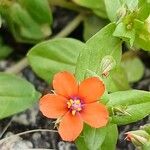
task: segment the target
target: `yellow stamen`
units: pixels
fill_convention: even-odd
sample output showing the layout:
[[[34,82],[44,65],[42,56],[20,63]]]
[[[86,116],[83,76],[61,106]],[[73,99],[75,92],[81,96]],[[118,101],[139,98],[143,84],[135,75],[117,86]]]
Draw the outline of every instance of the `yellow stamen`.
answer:
[[[72,104],[71,103],[70,101],[67,102],[68,108],[70,108]]]
[[[71,99],[70,98],[70,103],[73,104],[75,102]]]
[[[71,108],[71,112],[73,116],[77,113],[75,112],[78,112],[82,110],[81,105],[81,101],[79,99],[75,100],[71,99],[67,102],[67,106],[70,110]]]
[[[78,111],[81,111],[81,108],[77,108]]]
[[[76,104],[80,104],[81,103],[80,100],[76,100],[75,102]]]
[[[75,115],[76,114],[76,110],[72,110],[72,115]]]

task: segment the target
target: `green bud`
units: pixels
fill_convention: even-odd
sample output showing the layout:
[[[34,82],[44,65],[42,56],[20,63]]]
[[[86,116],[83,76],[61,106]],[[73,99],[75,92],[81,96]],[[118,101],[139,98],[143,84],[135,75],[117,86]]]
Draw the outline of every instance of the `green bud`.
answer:
[[[115,67],[116,63],[116,62],[112,56],[108,55],[104,57],[101,62],[100,67],[101,74],[107,77],[109,74],[110,70],[111,70]]]
[[[150,138],[150,136],[146,131],[142,130],[138,130],[134,131],[131,131],[126,133],[127,137],[126,138],[127,140],[132,142],[135,146],[136,147],[140,149],[141,149],[142,146],[147,144],[149,142]]]
[[[131,30],[133,26],[133,23],[132,22],[130,23],[126,26],[127,30]]]

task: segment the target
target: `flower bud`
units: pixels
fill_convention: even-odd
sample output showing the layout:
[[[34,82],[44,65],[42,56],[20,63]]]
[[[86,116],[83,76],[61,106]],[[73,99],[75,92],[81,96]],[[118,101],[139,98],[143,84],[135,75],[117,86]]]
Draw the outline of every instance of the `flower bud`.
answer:
[[[150,138],[150,136],[146,131],[142,130],[137,130],[135,131],[131,131],[126,133],[126,135],[127,135],[125,139],[127,139],[127,140],[132,142],[135,146],[135,147],[140,148],[144,145],[145,145],[149,142]]]
[[[113,57],[109,55],[106,56],[102,59],[101,64],[100,71],[101,69],[101,74],[107,77],[109,74],[110,70],[112,70],[116,64],[116,63]]]

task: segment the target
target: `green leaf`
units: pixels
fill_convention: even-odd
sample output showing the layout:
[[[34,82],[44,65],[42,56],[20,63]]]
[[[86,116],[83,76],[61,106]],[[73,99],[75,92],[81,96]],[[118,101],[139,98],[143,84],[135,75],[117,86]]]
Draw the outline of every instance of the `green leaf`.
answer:
[[[118,136],[118,134],[117,125],[115,124],[108,124],[107,126],[102,128],[96,129],[92,128],[88,126],[85,126],[84,131],[83,129],[84,135],[82,135],[77,139],[75,143],[78,149],[79,150],[109,150],[107,149],[115,150],[117,140]]]
[[[51,30],[50,26],[52,23],[52,13],[49,6],[48,0],[31,0],[33,1],[29,0],[19,0],[20,4],[21,2],[22,7],[26,7],[25,8],[28,12],[31,15],[32,19],[36,21],[40,27],[41,30],[45,37],[49,36],[51,34]],[[39,12],[41,13],[38,13]]]
[[[31,0],[33,1],[29,0],[19,0],[19,2],[22,6],[23,7],[28,11],[34,20],[40,24],[44,24],[51,25],[52,23],[52,13],[49,6],[48,0]],[[39,12],[41,13],[38,13]]]
[[[135,42],[136,43],[134,43],[137,48],[140,48],[146,51],[150,51],[150,39],[148,39],[144,37],[144,39],[141,35],[142,38],[141,38],[137,35],[136,34]],[[148,37],[148,35],[143,35],[146,36]]]
[[[105,78],[104,76],[103,79],[106,85],[108,91],[113,92],[126,90],[130,89],[130,86],[128,80],[127,75],[123,67],[121,66],[117,66],[114,70],[110,71],[110,72],[109,76]]]
[[[150,142],[146,142],[148,143],[142,146],[142,150],[150,150]]]
[[[97,17],[98,16],[92,15],[88,16],[84,19],[84,33],[83,34],[85,42],[86,41],[90,38],[103,27],[107,24],[107,20],[102,19]]]
[[[107,14],[106,13],[104,0],[93,0],[95,1],[91,0],[73,0],[74,2],[81,6],[86,7],[92,9],[93,12],[97,15],[103,18],[107,18]]]
[[[141,6],[138,12],[137,19],[136,18],[134,22],[136,31],[135,41],[134,45],[139,48],[142,48],[143,50],[150,51],[150,34],[149,30],[150,20],[150,4],[147,0],[147,2],[144,2]]]
[[[103,78],[102,78],[106,85],[107,89],[107,91],[113,92],[117,91],[130,89],[130,88],[128,80],[127,75],[123,67],[119,65],[117,67],[116,64],[115,60],[112,58],[113,57],[108,55],[103,58],[101,62],[100,73],[97,74],[103,74]],[[123,80],[124,82],[121,81]]]
[[[78,150],[89,150],[87,147],[86,142],[85,144],[84,137],[82,136],[80,136],[76,139],[75,144],[76,145]]]
[[[117,125],[115,124],[109,124],[107,127],[107,131],[105,139],[101,147],[101,150],[116,150],[116,145],[118,137],[118,132]]]
[[[130,82],[135,82],[141,79],[144,73],[144,66],[142,62],[138,56],[132,52],[128,51],[130,52],[126,52],[123,56],[122,63],[121,63],[127,74],[128,80]]]
[[[103,2],[103,0],[93,0],[95,1],[91,0],[72,0],[79,5],[89,8],[100,8]]]
[[[87,125],[85,126],[84,127],[83,134],[85,142],[89,150],[98,150],[99,148],[102,144],[105,138],[107,130],[107,127],[99,128],[93,128]]]
[[[100,65],[103,58],[108,55],[112,56],[116,62],[116,64],[119,64],[121,59],[121,52],[122,54],[121,47],[121,43],[120,39],[117,38],[112,36],[112,34],[114,31],[115,27],[116,27],[114,23],[111,23],[102,29],[96,34],[86,42],[87,47],[82,51],[81,52],[78,58],[76,69],[76,77],[79,81],[84,79],[88,69],[89,70],[90,70],[96,73],[96,74],[100,72]],[[100,73],[99,75],[101,75]]]
[[[14,3],[10,8],[7,13],[8,13],[6,17],[10,17],[8,18],[10,19],[8,23],[9,23],[11,30],[13,33],[13,34],[18,41],[22,41],[32,42],[37,41],[43,39],[44,35],[41,30],[40,26],[36,23],[26,10],[23,9],[18,3]]]
[[[2,119],[9,116],[19,112],[23,111],[28,108],[32,106],[38,99],[40,95],[30,83],[25,80],[12,75],[9,75],[4,73],[0,73],[0,110],[0,119]]]
[[[150,3],[148,2],[144,2],[144,0],[142,0],[143,4],[141,4],[141,6],[139,8],[137,19],[139,19],[141,21],[145,21],[145,19],[149,16],[150,12]]]
[[[135,21],[136,31],[137,33],[136,32],[135,44],[134,42],[135,46],[136,46],[143,49],[143,50],[150,51],[150,33],[149,29],[150,21],[150,16],[143,22],[136,20]]]
[[[13,49],[4,43],[1,37],[0,38],[0,59],[4,59],[5,58],[10,54],[12,54],[10,53],[14,50]]]
[[[36,43],[44,39],[51,34],[50,24],[51,20],[51,16],[48,12],[49,18],[47,15],[43,15],[43,11],[40,9],[45,9],[46,12],[48,6],[46,4],[46,8],[44,5],[45,8],[42,7],[44,6],[39,4],[44,3],[45,0],[43,1],[39,1],[42,3],[36,3],[36,5],[34,5],[34,9],[32,9],[32,13],[25,8],[26,5],[21,6],[17,1],[13,2],[10,6],[5,7],[1,7],[1,11],[3,18],[11,31],[15,39],[19,42],[32,43]],[[47,20],[44,19],[46,16]],[[22,3],[24,2],[20,0]],[[38,8],[37,6],[38,4]],[[34,16],[33,14],[34,12]],[[27,4],[27,1],[26,2]],[[41,13],[38,13],[39,12]]]
[[[125,2],[125,3],[130,11],[133,11],[138,8],[138,1],[140,0],[124,0]]]
[[[143,6],[141,5],[148,3],[150,1],[148,0],[139,0],[139,6]]]
[[[111,22],[116,22],[118,19],[119,8],[121,8],[121,5],[120,0],[105,0],[105,4],[108,17],[109,18]]]
[[[6,46],[1,46],[0,44],[0,59],[6,58],[10,53],[11,55],[12,50],[13,52],[12,48],[9,48],[11,47],[4,45]]]
[[[98,4],[102,4],[98,7],[100,8],[91,9],[93,10],[93,14],[94,13],[98,16],[102,18],[107,19],[108,18],[107,15],[105,5],[104,0],[101,0],[101,3]]]
[[[77,40],[69,38],[59,38],[57,39],[49,40],[45,42],[38,44],[30,50],[27,56],[28,56],[29,64],[30,64],[32,68],[38,76],[45,80],[49,83],[52,79],[54,74],[60,71],[67,70],[74,73],[75,69],[75,67],[79,53],[85,46],[85,44]]]
[[[107,106],[111,109],[116,110],[118,110],[122,113],[120,113],[117,111],[113,112],[112,118],[112,122],[119,125],[123,125],[138,121],[150,114],[150,92],[143,91],[139,90],[130,90],[128,91],[121,91],[110,94],[110,99],[108,103],[107,102]]]
[[[109,55],[113,57],[117,64],[118,62],[119,64],[121,57],[121,46],[122,42],[117,38],[112,36],[112,34],[115,28],[116,27],[114,23],[112,23],[106,26],[91,38],[86,42],[86,44],[92,51],[90,65],[89,69],[93,70],[97,71],[96,70],[99,66],[99,62],[107,55]]]
[[[105,9],[103,9],[103,10],[99,8],[100,9],[94,9],[93,12],[94,14],[101,18],[106,19],[107,19],[107,15]],[[103,8],[104,8],[104,7],[103,6]]]

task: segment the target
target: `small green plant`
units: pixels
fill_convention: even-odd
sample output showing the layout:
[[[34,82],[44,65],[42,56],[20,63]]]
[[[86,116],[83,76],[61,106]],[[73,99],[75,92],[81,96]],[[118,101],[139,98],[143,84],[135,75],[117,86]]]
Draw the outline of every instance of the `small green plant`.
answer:
[[[118,137],[118,126],[132,123],[142,119],[150,114],[150,92],[142,90],[132,89],[132,84],[139,81],[144,76],[144,65],[140,57],[141,53],[149,54],[150,48],[150,2],[147,0],[77,0],[70,1],[64,0],[15,0],[10,1],[6,0],[0,0],[0,26],[5,26],[11,33],[16,41],[22,43],[34,44],[25,57],[16,65],[6,70],[6,73],[0,73],[0,119],[1,119],[22,111],[28,108],[40,100],[39,105],[41,111],[47,118],[57,118],[56,125],[63,140],[68,141],[74,141],[79,150],[115,150]],[[12,73],[16,74],[29,65],[32,69],[34,73],[48,84],[53,83],[53,93],[40,98],[41,93],[35,90],[32,84],[18,76],[7,74]],[[56,35],[53,35],[53,31],[51,27],[53,23],[52,12],[54,6],[62,7],[80,13],[77,17]],[[132,131],[127,133],[127,139],[132,141],[137,147],[143,150],[148,150],[149,146],[149,139],[143,144],[137,146],[136,134],[139,137],[139,131]],[[69,37],[66,37],[82,22],[83,24],[83,41]],[[12,51],[8,45],[4,46],[3,42],[0,42],[0,58],[7,58]],[[144,128],[141,132],[149,136],[149,133]],[[94,105],[91,107],[86,110],[86,105]],[[81,87],[84,85],[83,90]]]

